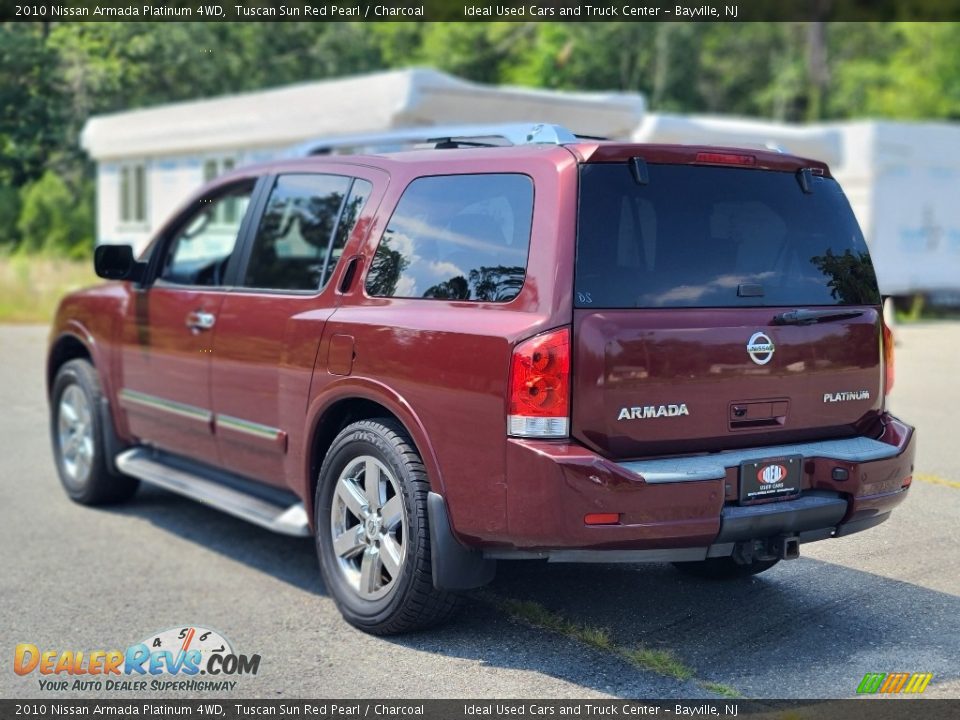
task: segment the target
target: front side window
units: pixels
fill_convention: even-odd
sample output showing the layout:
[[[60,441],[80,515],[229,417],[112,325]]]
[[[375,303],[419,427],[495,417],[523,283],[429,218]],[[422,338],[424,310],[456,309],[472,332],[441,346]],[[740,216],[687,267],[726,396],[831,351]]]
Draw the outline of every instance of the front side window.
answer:
[[[370,183],[344,176],[313,174],[296,174],[277,177],[255,237],[243,285],[252,288],[300,291],[316,291],[324,286],[334,270],[350,232],[371,189]]]
[[[242,220],[253,191],[253,181],[248,181],[227,190],[214,198],[201,200],[193,213],[179,226],[167,248],[159,276],[164,281],[185,285],[200,286],[222,286],[227,265],[235,250]],[[235,217],[230,223],[224,220],[226,207],[234,207]]]
[[[384,233],[367,276],[366,289],[371,296],[507,302],[519,293],[525,278],[532,220],[534,188],[530,177],[518,174],[478,174],[418,178],[407,187]]]

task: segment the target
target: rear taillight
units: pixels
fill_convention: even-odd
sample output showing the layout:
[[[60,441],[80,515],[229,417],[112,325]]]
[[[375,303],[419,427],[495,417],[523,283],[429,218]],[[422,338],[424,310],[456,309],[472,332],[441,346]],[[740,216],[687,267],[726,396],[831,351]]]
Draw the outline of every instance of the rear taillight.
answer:
[[[894,368],[894,339],[892,331],[885,323],[882,323],[882,335],[883,353],[884,369],[885,373],[884,380],[884,395],[889,394],[894,384],[895,375]]]
[[[508,434],[518,437],[555,438],[568,436],[569,430],[570,344],[569,328],[562,328],[532,338],[517,345],[512,355],[509,384],[508,409]]]

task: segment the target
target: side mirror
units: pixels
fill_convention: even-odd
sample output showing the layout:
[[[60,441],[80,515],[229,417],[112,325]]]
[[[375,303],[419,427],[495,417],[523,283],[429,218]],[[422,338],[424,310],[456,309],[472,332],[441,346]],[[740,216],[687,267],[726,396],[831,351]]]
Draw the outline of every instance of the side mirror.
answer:
[[[96,274],[100,277],[109,280],[126,280],[137,282],[141,280],[147,264],[138,262],[134,257],[132,246],[128,245],[117,245],[107,244],[96,246],[94,254],[94,266]]]

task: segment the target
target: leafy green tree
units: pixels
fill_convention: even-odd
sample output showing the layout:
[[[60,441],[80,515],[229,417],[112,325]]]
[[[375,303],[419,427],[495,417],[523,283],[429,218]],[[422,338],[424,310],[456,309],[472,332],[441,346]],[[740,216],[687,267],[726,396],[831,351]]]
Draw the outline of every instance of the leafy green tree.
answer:
[[[885,23],[830,23],[828,27],[827,40],[831,78],[826,100],[826,115],[833,118],[862,117],[866,114],[867,97],[877,85],[885,83],[889,70],[889,59],[902,41],[893,25]]]
[[[23,252],[42,252],[73,257],[82,257],[90,253],[93,243],[92,194],[88,185],[76,195],[60,177],[51,171],[47,171],[40,179],[24,187],[22,193],[22,209],[16,226],[22,238],[19,249]]]
[[[452,74],[477,82],[496,83],[501,81],[508,67],[518,55],[518,47],[533,34],[536,25],[527,23],[427,23],[423,31],[420,48],[410,56],[414,62],[429,65]]]
[[[911,23],[905,22],[870,28],[870,34],[880,40],[873,46],[839,63],[836,72],[839,81],[834,105],[840,116],[867,116],[912,119],[960,119],[960,23]],[[843,101],[851,96],[854,102]]]
[[[20,214],[20,194],[18,189],[10,185],[0,185],[0,252],[15,246],[19,239],[16,225]]]
[[[532,25],[534,35],[522,45],[514,49],[517,59],[505,71],[506,77],[514,82],[535,86],[565,89],[642,91],[652,87],[656,26],[648,23],[546,23]]]
[[[55,82],[57,57],[45,44],[43,30],[40,24],[0,25],[0,185],[19,186],[41,175],[48,157],[67,140],[62,131],[63,97]]]

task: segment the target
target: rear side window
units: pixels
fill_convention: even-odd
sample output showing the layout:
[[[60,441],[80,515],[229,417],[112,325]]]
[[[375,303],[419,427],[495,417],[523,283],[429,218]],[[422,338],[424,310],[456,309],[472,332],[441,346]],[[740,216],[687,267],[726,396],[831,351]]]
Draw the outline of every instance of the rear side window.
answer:
[[[372,188],[367,181],[338,175],[308,174],[294,174],[277,177],[255,237],[243,285],[252,288],[299,291],[316,291],[324,286],[335,268],[347,239]]]
[[[427,177],[416,179],[407,187],[384,233],[367,276],[366,289],[370,296],[506,302],[517,296],[524,282],[530,238],[533,206],[533,182],[528,176],[517,174],[483,174]]]
[[[794,173],[703,166],[649,165],[649,183],[637,184],[627,164],[586,164],[581,171],[575,301],[578,307],[601,308],[713,307],[875,304],[880,302],[874,270],[861,231],[840,186],[831,178],[813,177],[813,193],[803,193]]]

